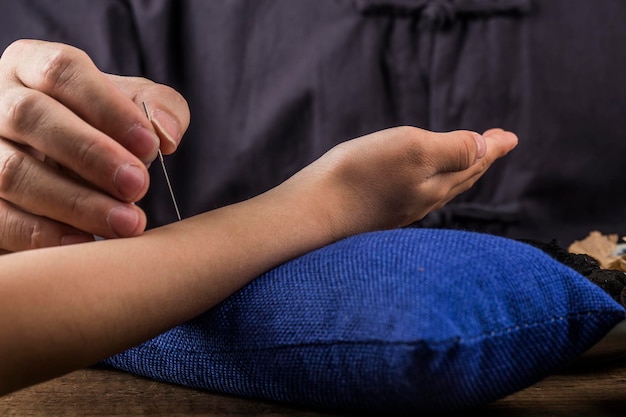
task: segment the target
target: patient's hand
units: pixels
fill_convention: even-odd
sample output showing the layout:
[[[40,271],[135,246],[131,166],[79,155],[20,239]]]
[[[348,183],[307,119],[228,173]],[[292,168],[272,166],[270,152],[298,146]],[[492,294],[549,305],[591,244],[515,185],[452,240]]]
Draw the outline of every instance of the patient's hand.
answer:
[[[317,201],[330,222],[331,232],[337,238],[361,232],[405,226],[422,218],[431,211],[441,207],[457,195],[471,187],[491,165],[497,159],[505,155],[517,145],[517,136],[500,129],[491,129],[482,136],[468,131],[458,131],[446,133],[436,133],[412,127],[399,127],[381,131],[345,142],[333,148],[318,160],[294,176],[290,181],[292,186],[309,181],[316,181],[321,186]]]

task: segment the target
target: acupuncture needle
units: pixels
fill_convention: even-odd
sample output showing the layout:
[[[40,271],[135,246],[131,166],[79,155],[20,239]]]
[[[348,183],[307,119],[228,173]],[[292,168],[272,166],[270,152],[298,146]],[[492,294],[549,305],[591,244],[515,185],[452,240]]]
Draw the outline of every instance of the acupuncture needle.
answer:
[[[163,156],[161,151],[159,147],[158,152],[158,158],[160,162],[162,169],[167,185],[170,195],[172,201],[176,212],[177,217],[180,222],[181,216],[179,210],[174,194],[165,164]],[[145,114],[149,121],[152,122],[152,121],[147,105],[144,100],[142,103]]]

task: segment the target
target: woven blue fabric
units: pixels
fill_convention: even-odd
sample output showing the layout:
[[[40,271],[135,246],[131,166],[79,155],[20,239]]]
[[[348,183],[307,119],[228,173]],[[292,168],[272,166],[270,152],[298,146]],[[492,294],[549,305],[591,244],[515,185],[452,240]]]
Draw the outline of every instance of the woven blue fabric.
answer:
[[[269,271],[207,313],[104,362],[110,366],[155,379],[237,395],[339,409],[395,411],[460,410],[488,403],[531,385],[574,360],[624,318],[624,309],[586,278],[533,247],[520,242],[484,234],[448,230],[404,229],[357,235],[308,254]]]

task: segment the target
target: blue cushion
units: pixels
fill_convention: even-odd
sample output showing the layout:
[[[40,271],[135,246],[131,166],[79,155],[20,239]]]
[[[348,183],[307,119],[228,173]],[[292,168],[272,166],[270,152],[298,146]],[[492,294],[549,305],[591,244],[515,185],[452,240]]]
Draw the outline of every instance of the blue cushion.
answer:
[[[596,285],[538,249],[524,243],[490,235],[451,230],[403,229],[358,235],[319,249],[267,272],[216,307],[193,320],[110,359],[105,364],[151,378],[231,394],[334,409],[396,411],[461,410],[491,402],[526,387],[563,368],[604,336],[615,324],[624,319],[624,309]]]

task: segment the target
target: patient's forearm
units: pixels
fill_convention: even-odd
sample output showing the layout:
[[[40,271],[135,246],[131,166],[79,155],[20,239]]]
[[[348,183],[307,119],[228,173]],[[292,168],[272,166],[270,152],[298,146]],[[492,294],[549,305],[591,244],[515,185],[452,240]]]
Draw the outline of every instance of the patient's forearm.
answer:
[[[403,226],[415,221],[470,187],[496,159],[504,155],[516,145],[518,138],[497,128],[484,137],[464,131],[439,134],[406,127],[378,132],[341,144],[276,188],[253,199],[154,230],[136,238],[103,241],[53,249],[43,249],[0,257],[0,394],[91,364],[143,341],[212,307],[265,271],[283,262],[346,236],[366,231]]]
[[[143,341],[212,307],[257,276],[279,263],[329,242],[331,237],[314,215],[306,211],[312,204],[292,199],[280,191],[273,191],[252,200],[214,211],[151,231],[137,238],[111,240],[59,248],[43,249],[0,257],[0,318],[0,394],[89,365]]]

